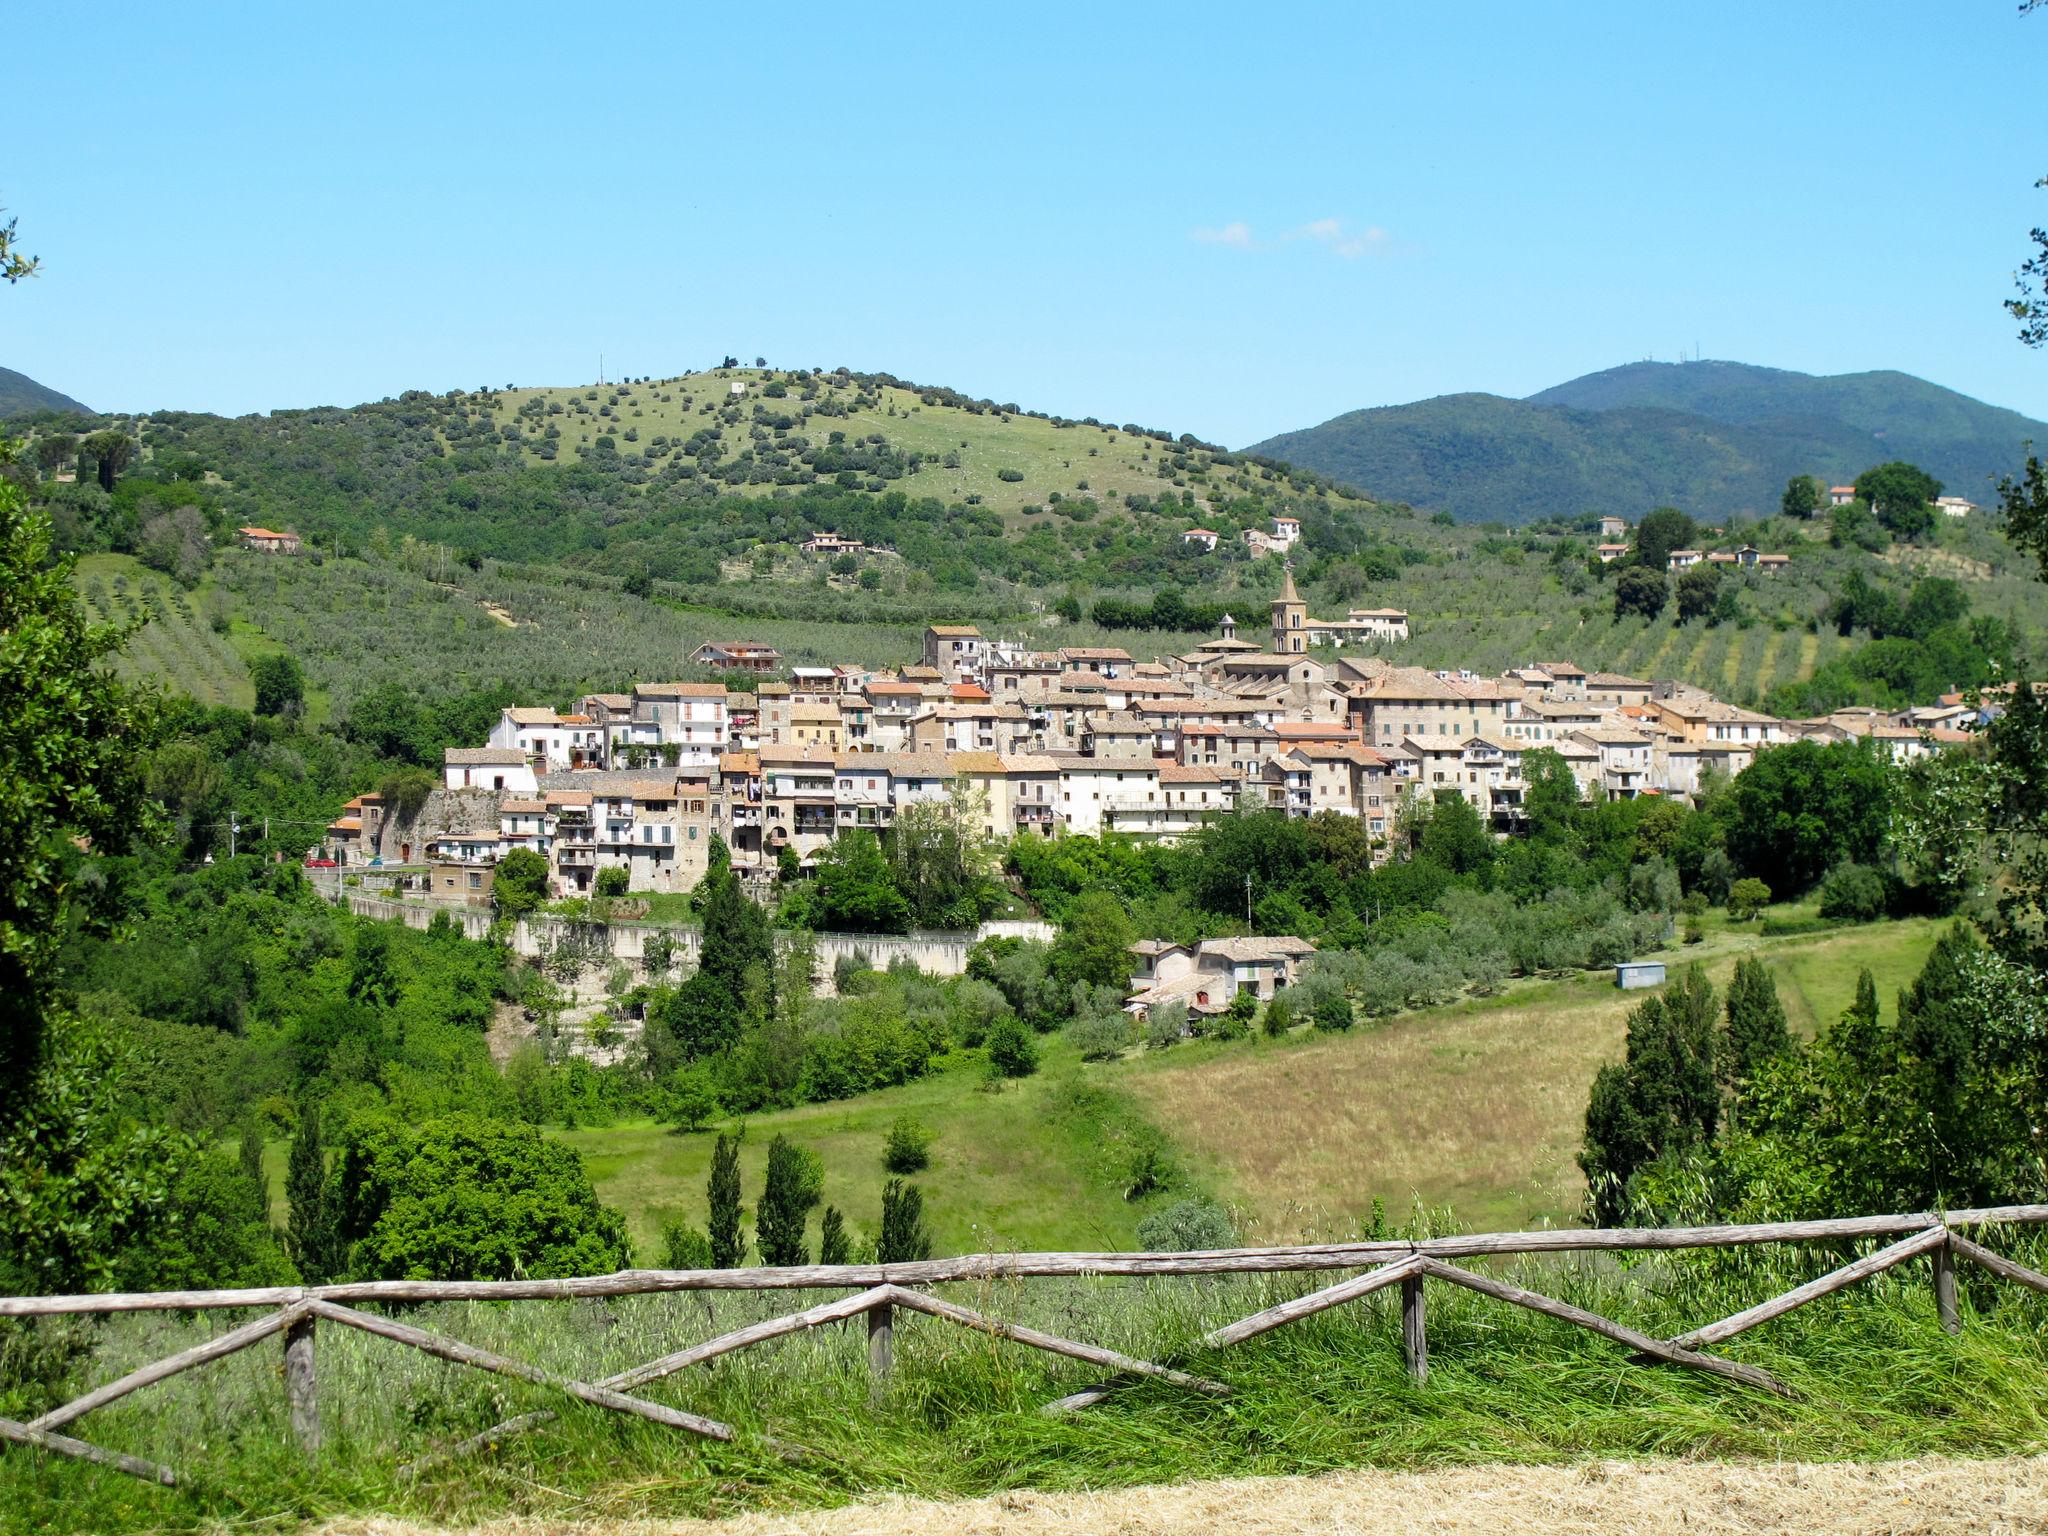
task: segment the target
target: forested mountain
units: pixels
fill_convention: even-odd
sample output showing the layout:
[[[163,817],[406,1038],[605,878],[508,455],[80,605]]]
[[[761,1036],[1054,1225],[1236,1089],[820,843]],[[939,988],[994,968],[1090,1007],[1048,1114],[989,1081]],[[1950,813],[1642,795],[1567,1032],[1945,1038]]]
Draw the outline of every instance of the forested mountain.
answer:
[[[1636,363],[1571,380],[1521,401],[1477,392],[1347,413],[1313,428],[1272,438],[1246,451],[1282,459],[1415,505],[1448,510],[1462,520],[1520,523],[1594,511],[1635,516],[1643,507],[1674,503],[1709,521],[1773,511],[1787,478],[1803,472],[1842,482],[1878,462],[1901,458],[1921,465],[1952,491],[1983,503],[1990,480],[2017,467],[2027,440],[2048,441],[2048,425],[1902,373],[1888,371],[1824,377],[1730,362]]]
[[[48,412],[86,412],[88,408],[76,400],[47,387],[19,372],[0,366],[0,420],[16,419]]]

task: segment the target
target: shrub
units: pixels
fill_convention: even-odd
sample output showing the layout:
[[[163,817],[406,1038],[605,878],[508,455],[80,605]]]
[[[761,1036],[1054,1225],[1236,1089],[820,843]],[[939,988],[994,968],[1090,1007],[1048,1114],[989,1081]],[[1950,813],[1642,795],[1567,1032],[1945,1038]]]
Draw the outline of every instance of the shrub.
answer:
[[[1019,1020],[1012,1016],[1000,1022],[989,1031],[986,1047],[991,1075],[1008,1078],[1023,1078],[1035,1072],[1038,1064],[1036,1045],[1028,1028]]]
[[[714,1268],[709,1238],[700,1230],[684,1222],[676,1221],[664,1224],[661,1230],[661,1268],[680,1270],[693,1270]]]
[[[1262,1028],[1265,1035],[1276,1038],[1289,1033],[1297,1022],[1293,1003],[1284,991],[1280,991],[1268,1002],[1262,1021]]]
[[[1236,1230],[1227,1212],[1213,1200],[1198,1196],[1184,1199],[1147,1215],[1138,1223],[1137,1234],[1141,1247],[1149,1252],[1175,1252],[1230,1248],[1237,1240]]]
[[[1762,880],[1752,877],[1746,877],[1734,882],[1729,891],[1727,905],[1730,917],[1738,921],[1747,921],[1754,917],[1761,908],[1770,902],[1772,894],[1770,887]]]
[[[1851,862],[1835,865],[1824,878],[1820,887],[1819,915],[1824,918],[1866,922],[1882,916],[1888,904],[1888,887],[1883,872],[1872,867]]]
[[[1186,1004],[1174,1001],[1155,1005],[1149,1009],[1145,1023],[1145,1044],[1152,1049],[1165,1049],[1177,1044],[1188,1035],[1189,1013]]]
[[[1131,1043],[1131,1027],[1127,1018],[1119,1012],[1091,1012],[1076,1017],[1067,1027],[1066,1034],[1087,1061],[1115,1060]]]
[[[627,896],[630,888],[630,873],[623,867],[610,867],[597,872],[593,887],[593,894],[599,897],[610,898]]]
[[[931,1131],[913,1118],[906,1115],[896,1117],[885,1133],[883,1162],[887,1171],[893,1174],[911,1174],[925,1170],[929,1164],[929,1149],[934,1138]]]
[[[1332,1032],[1348,1030],[1353,1022],[1352,1004],[1342,991],[1334,988],[1324,992],[1315,1002],[1311,1016],[1314,1027],[1318,1030]]]

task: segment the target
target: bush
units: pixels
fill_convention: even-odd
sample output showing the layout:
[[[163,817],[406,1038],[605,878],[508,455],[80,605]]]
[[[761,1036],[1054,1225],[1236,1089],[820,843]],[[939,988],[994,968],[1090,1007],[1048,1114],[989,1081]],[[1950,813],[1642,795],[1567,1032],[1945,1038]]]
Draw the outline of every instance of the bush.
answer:
[[[1349,1029],[1354,1021],[1352,1004],[1341,990],[1330,989],[1316,1000],[1311,1016],[1314,1027],[1320,1031],[1337,1032]]]
[[[1770,902],[1772,894],[1770,887],[1760,879],[1746,877],[1734,882],[1728,893],[1727,909],[1731,918],[1738,921],[1746,921],[1754,918],[1759,910]]]
[[[1137,1236],[1142,1248],[1151,1252],[1176,1252],[1226,1248],[1236,1245],[1237,1233],[1228,1213],[1214,1201],[1203,1197],[1191,1197],[1148,1214],[1138,1225]]]
[[[1077,1017],[1067,1026],[1066,1033],[1086,1061],[1101,1061],[1117,1059],[1130,1044],[1132,1032],[1128,1019],[1121,1012],[1091,1012]]]
[[[886,1170],[893,1174],[911,1174],[925,1170],[929,1165],[929,1149],[934,1138],[931,1131],[913,1118],[906,1115],[895,1118],[885,1133],[883,1162]]]
[[[593,887],[593,894],[599,897],[610,898],[627,896],[630,888],[630,875],[624,867],[610,867],[597,872]]]
[[[1147,1047],[1153,1049],[1166,1049],[1181,1042],[1188,1034],[1189,1012],[1185,1004],[1175,1001],[1155,1005],[1148,1010],[1144,1033]]]
[[[1262,1021],[1262,1028],[1265,1036],[1277,1038],[1288,1034],[1297,1022],[1292,1001],[1284,991],[1280,991],[1268,1002]]]
[[[1843,862],[1829,871],[1820,885],[1819,914],[1822,918],[1866,922],[1883,915],[1888,905],[1888,884],[1881,870],[1852,862]]]
[[[676,1270],[710,1269],[714,1267],[709,1239],[701,1230],[681,1221],[665,1223],[661,1230],[661,1267]]]
[[[1036,1045],[1029,1030],[1013,1016],[1000,1022],[989,1031],[986,1048],[991,1075],[1007,1078],[1022,1078],[1035,1073],[1038,1065]]]

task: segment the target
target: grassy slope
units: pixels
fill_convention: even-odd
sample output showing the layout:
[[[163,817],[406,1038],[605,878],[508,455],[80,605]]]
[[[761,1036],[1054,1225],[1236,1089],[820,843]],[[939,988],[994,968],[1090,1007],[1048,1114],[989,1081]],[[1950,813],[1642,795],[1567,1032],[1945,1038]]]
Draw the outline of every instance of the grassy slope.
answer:
[[[1404,1016],[1387,1025],[1332,1037],[1299,1033],[1283,1044],[1198,1045],[1133,1062],[1125,1083],[1157,1123],[1171,1127],[1194,1154],[1219,1170],[1220,1186],[1270,1240],[1353,1228],[1376,1195],[1397,1213],[1414,1203],[1451,1209],[1467,1228],[1496,1229],[1574,1220],[1582,1186],[1574,1160],[1587,1088],[1599,1063],[1618,1055],[1632,999],[1599,975],[1515,986],[1499,997]],[[1768,959],[1795,1029],[1809,1033],[1851,1002],[1858,968],[1872,969],[1884,1007],[1919,968],[1939,929],[1933,922],[1909,921],[1776,940],[1723,930],[1696,950],[1664,956],[1673,963],[1699,958],[1720,987],[1739,954],[1756,953]]]
[[[880,1206],[882,1133],[904,1113],[938,1133],[931,1170],[921,1176],[937,1251],[1130,1247],[1145,1206],[1124,1201],[1115,1127],[1123,1105],[1148,1119],[1173,1142],[1184,1177],[1177,1191],[1213,1189],[1238,1208],[1251,1241],[1352,1232],[1376,1194],[1397,1214],[1414,1204],[1450,1209],[1466,1228],[1497,1229],[1575,1220],[1581,1188],[1574,1160],[1586,1090],[1599,1063],[1618,1054],[1632,997],[1616,992],[1605,975],[1519,983],[1500,996],[1410,1014],[1338,1037],[1300,1031],[1286,1041],[1191,1045],[1109,1066],[1082,1066],[1059,1037],[1044,1039],[1041,1074],[992,1094],[968,1057],[924,1081],[844,1101],[760,1116],[748,1123],[742,1170],[750,1204],[758,1189],[767,1143],[778,1132],[819,1153],[827,1169],[825,1200],[872,1233]],[[1664,957],[1674,963],[1699,959],[1721,987],[1739,954],[1767,958],[1795,1030],[1809,1034],[1848,1005],[1859,968],[1872,969],[1885,1008],[1919,969],[1940,925],[1914,920],[1782,938],[1711,924],[1703,945]],[[702,1227],[711,1136],[633,1122],[558,1133],[584,1154],[602,1197],[625,1212],[638,1249],[654,1258],[663,1222],[680,1219]],[[1120,1103],[1062,1114],[1064,1084],[1077,1080],[1109,1091]]]
[[[907,493],[955,502],[975,495],[1016,523],[1023,509],[1038,509],[1055,491],[1066,497],[1090,494],[1107,503],[1132,492],[1150,496],[1182,487],[1159,473],[1168,445],[1122,432],[1118,427],[1060,426],[1039,417],[975,412],[958,405],[924,403],[916,391],[879,386],[867,393],[874,403],[840,417],[817,416],[797,430],[816,445],[838,430],[851,441],[879,431],[898,451],[918,450],[938,458],[957,450],[962,464],[955,470],[932,464],[899,485]],[[745,420],[723,429],[729,451],[744,446],[754,405],[797,414],[803,385],[783,370],[717,369],[629,387],[611,419],[596,414],[619,387],[512,389],[493,397],[494,420],[512,424],[521,406],[534,399],[563,405],[564,415],[550,418],[561,430],[559,464],[580,459],[587,440],[610,431],[626,449],[621,433],[630,426],[644,444],[659,434],[680,440],[717,421],[716,412],[737,404]],[[1257,467],[1243,466],[1183,476],[1201,504],[1260,482]],[[760,391],[773,379],[790,389],[786,397],[768,400]],[[735,381],[748,385],[747,396],[734,400],[728,392]],[[1004,482],[997,473],[1007,468],[1022,473],[1022,481]],[[837,398],[849,405],[858,388],[838,387]],[[593,414],[573,415],[578,400]],[[758,494],[778,489],[767,485],[750,488]]]
[[[1031,1078],[988,1092],[978,1059],[955,1058],[948,1069],[906,1087],[757,1117],[747,1124],[742,1154],[743,1185],[750,1208],[760,1187],[768,1142],[778,1132],[820,1155],[826,1168],[825,1202],[837,1206],[855,1230],[877,1231],[884,1172],[881,1159],[883,1134],[897,1115],[910,1115],[936,1134],[930,1170],[918,1176],[937,1253],[1029,1248],[1121,1249],[1135,1246],[1135,1223],[1149,1206],[1123,1200],[1117,1159],[1103,1149],[1114,1140],[1116,1106],[1073,1114],[1063,1102],[1062,1088],[1079,1062],[1057,1038],[1043,1041],[1041,1072]],[[705,1185],[713,1137],[708,1133],[684,1135],[656,1125],[630,1124],[560,1133],[583,1153],[603,1199],[625,1211],[637,1248],[656,1258],[661,1224],[678,1218],[702,1229],[706,1219]]]

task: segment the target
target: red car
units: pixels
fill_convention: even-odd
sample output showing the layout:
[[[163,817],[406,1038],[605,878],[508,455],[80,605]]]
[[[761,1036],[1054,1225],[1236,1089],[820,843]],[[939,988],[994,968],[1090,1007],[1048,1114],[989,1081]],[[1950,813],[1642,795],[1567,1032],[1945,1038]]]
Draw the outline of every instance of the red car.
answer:
[[[338,861],[326,858],[307,857],[303,862],[307,868],[338,868]]]

